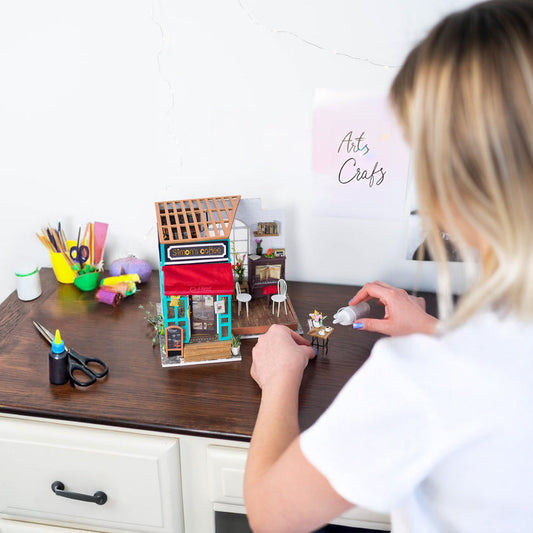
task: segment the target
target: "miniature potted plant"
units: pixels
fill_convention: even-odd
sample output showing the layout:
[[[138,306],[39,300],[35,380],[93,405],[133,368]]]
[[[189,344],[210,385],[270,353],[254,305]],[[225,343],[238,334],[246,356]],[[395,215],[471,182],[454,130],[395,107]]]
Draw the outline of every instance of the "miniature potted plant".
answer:
[[[261,256],[263,250],[261,245],[262,243],[262,239],[255,239],[256,247],[256,255],[257,255]]]
[[[232,353],[234,356],[239,355],[240,351],[240,347],[241,343],[240,336],[236,335],[238,336],[232,334],[231,337],[231,341],[232,345],[231,349]]]

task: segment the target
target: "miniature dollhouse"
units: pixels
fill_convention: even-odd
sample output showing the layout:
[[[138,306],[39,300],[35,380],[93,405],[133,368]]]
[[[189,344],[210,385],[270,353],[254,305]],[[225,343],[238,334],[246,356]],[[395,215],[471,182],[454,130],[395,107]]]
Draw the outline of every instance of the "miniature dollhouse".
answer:
[[[155,202],[158,229],[161,305],[165,334],[165,353],[161,363],[173,362],[169,366],[241,359],[231,353],[232,322],[231,317],[231,302],[234,286],[229,237],[241,196],[225,196],[199,199]]]

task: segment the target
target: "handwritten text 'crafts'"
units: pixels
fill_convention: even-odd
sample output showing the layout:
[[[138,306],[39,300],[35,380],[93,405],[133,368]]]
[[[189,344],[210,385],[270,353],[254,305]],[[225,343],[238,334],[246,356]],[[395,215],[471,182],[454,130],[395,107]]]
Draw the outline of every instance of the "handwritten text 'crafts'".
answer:
[[[343,184],[348,184],[354,180],[359,181],[364,180],[368,180],[369,187],[378,186],[383,183],[386,173],[383,167],[378,167],[380,162],[376,162],[371,172],[369,170],[360,168],[355,157],[350,157],[341,165],[338,176],[339,183]],[[365,143],[365,131],[355,138],[353,136],[353,131],[349,131],[343,138],[338,148],[337,153],[344,151],[348,154],[354,154],[359,153],[363,156],[367,155],[370,151],[369,145]]]

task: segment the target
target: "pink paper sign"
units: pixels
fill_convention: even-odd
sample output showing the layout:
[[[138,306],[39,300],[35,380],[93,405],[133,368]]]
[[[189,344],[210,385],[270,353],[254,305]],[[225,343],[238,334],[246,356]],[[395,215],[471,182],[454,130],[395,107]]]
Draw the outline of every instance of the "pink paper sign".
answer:
[[[409,149],[402,137],[401,131],[385,96],[364,97],[351,92],[320,89],[316,91],[313,121],[313,166],[316,200],[315,211],[325,216],[342,216],[360,218],[398,219],[404,215],[409,158]]]

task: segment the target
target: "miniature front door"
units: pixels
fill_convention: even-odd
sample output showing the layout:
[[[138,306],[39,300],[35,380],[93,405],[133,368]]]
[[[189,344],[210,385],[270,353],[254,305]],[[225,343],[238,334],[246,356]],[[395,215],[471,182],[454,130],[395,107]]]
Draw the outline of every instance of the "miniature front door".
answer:
[[[193,335],[204,334],[216,334],[217,330],[216,325],[216,318],[214,302],[215,302],[214,296],[210,295],[193,295],[191,298],[191,332]]]

